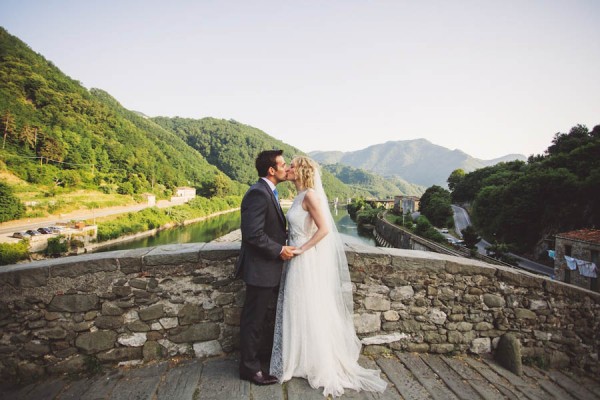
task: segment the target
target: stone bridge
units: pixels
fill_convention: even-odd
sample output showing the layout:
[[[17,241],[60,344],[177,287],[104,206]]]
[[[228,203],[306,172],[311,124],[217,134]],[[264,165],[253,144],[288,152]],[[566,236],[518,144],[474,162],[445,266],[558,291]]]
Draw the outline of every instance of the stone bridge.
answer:
[[[231,278],[240,243],[196,243],[92,254],[6,266],[0,270],[0,378],[9,382],[89,369],[99,365],[133,365],[175,356],[200,357],[234,353],[239,343],[239,318],[244,296],[244,282]],[[369,247],[348,243],[346,249],[354,287],[354,322],[367,354],[389,351],[428,353],[439,355],[492,353],[501,335],[511,333],[520,340],[523,356],[557,367],[568,366],[596,374],[600,373],[600,294],[518,270],[453,256],[421,251]]]

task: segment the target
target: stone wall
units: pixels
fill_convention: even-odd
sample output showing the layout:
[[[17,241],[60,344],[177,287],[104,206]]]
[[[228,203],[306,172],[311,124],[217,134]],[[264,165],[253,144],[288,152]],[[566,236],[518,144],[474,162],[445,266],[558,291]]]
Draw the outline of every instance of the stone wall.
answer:
[[[244,283],[231,278],[234,262],[239,252],[239,243],[200,243],[93,254],[9,266],[0,269],[0,375],[3,379],[14,380],[95,368],[100,364],[137,363],[178,355],[201,357],[236,351],[239,340],[239,318],[244,295]],[[524,356],[544,359],[555,365],[570,365],[599,373],[598,351],[600,346],[600,294],[523,272],[472,260],[428,252],[379,248],[350,244],[346,250],[355,287],[355,325],[368,353],[389,349],[437,353],[488,353],[502,334],[512,332],[521,340]]]

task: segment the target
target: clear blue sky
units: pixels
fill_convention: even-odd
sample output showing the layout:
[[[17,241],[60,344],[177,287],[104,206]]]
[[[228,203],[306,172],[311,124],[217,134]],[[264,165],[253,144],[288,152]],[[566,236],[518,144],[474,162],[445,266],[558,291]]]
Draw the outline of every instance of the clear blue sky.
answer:
[[[458,148],[477,158],[489,159],[510,153],[539,154],[547,148],[556,132],[565,132],[578,123],[592,127],[600,122],[600,1],[505,0],[499,1],[403,1],[356,1],[230,1],[202,0],[192,1],[0,0],[0,25],[58,66],[63,72],[87,86],[106,90],[128,109],[140,111],[150,116],[212,117],[233,119],[257,128],[304,151],[323,150],[353,151],[389,141],[423,138],[451,149]]]

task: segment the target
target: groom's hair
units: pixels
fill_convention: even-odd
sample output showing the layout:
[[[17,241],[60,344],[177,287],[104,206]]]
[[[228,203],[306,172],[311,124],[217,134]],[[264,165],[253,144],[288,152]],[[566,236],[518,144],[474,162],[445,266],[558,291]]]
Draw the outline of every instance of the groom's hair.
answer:
[[[268,170],[270,167],[277,168],[276,158],[283,154],[283,150],[265,150],[258,154],[255,162],[255,166],[259,177],[266,177],[268,174]]]

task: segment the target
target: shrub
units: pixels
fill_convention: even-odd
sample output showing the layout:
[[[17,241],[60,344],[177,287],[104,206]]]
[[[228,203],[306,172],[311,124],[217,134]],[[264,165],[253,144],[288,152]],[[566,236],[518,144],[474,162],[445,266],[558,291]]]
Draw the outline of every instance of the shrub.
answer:
[[[21,260],[29,258],[29,244],[27,240],[22,240],[17,243],[0,243],[0,265],[4,265],[13,264]]]
[[[50,256],[59,256],[62,254],[67,252],[68,248],[68,244],[64,236],[61,235],[57,237],[52,237],[48,239],[48,246],[46,250],[46,254]]]

